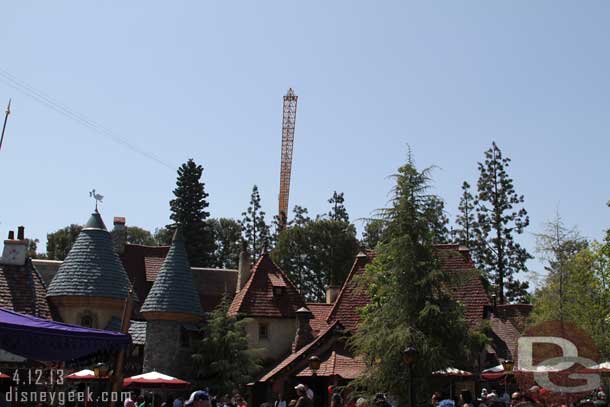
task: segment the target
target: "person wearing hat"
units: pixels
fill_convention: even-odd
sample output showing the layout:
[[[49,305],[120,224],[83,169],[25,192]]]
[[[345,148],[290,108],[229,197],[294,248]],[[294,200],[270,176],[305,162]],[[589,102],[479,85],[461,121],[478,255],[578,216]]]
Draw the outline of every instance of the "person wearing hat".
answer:
[[[188,400],[184,404],[185,406],[200,407],[210,407],[210,401],[209,394],[205,391],[201,390],[197,390],[191,394]]]
[[[296,407],[313,407],[313,405],[312,401],[307,395],[307,387],[303,384],[298,384],[295,388],[298,397],[296,405]]]

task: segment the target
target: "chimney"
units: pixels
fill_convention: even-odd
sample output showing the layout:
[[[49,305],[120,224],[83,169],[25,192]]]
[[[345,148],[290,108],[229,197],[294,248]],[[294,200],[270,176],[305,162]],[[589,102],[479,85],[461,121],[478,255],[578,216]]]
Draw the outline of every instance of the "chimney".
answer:
[[[236,292],[238,292],[244,287],[250,276],[250,259],[249,255],[245,241],[242,241],[242,246],[239,257],[238,274],[238,279],[237,283]]]
[[[294,341],[292,345],[292,352],[294,353],[301,349],[304,346],[311,342],[314,338],[311,326],[309,321],[312,317],[312,313],[307,308],[303,307],[296,311],[297,329]]]
[[[125,250],[125,245],[127,241],[127,234],[126,221],[125,217],[114,217],[113,222],[114,226],[112,231],[112,235],[113,243],[115,251],[119,254],[123,254]]]
[[[7,265],[21,266],[25,265],[27,254],[27,243],[24,237],[24,227],[19,225],[17,239],[15,239],[14,231],[9,231],[8,239],[4,241],[4,245],[2,255],[0,259],[0,264]]]
[[[336,285],[328,285],[326,288],[326,303],[328,304],[332,304],[335,302],[340,291],[340,287]]]

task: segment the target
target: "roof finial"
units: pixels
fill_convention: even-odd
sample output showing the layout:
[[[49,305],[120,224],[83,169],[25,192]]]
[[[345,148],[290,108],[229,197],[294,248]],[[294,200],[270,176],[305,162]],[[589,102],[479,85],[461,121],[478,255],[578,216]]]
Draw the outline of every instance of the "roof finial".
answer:
[[[98,210],[98,202],[101,203],[102,203],[104,196],[100,195],[102,194],[97,194],[95,189],[91,189],[93,190],[89,192],[90,196],[90,197],[94,198],[95,202],[95,211],[97,214]]]

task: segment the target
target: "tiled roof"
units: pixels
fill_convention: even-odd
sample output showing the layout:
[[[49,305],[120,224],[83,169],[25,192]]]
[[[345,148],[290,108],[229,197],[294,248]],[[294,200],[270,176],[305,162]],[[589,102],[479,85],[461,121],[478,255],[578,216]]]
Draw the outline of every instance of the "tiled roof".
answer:
[[[303,298],[281,269],[273,263],[268,253],[264,253],[253,267],[251,274],[243,289],[235,296],[229,309],[229,315],[242,314],[250,316],[281,317],[296,317],[295,311],[306,305]],[[278,296],[274,296],[274,281],[276,286],[283,287],[283,293]]]
[[[312,313],[312,319],[309,321],[315,337],[316,336],[323,331],[328,327],[328,323],[326,322],[329,313],[332,308],[333,304],[321,303],[307,303],[306,306]]]
[[[260,382],[264,382],[269,380],[276,376],[302,358],[311,350],[315,349],[324,342],[329,339],[339,331],[341,331],[343,328],[339,322],[334,322],[318,335],[314,340],[297,351],[291,354],[278,364],[271,370],[259,379]]]
[[[466,319],[471,327],[477,326],[483,319],[485,306],[490,305],[490,300],[486,293],[479,275],[476,271],[467,249],[463,246],[449,244],[434,246],[441,263],[441,268],[445,271],[453,273],[454,284],[451,288],[453,298],[464,305]],[[360,319],[358,310],[369,303],[368,293],[359,288],[354,278],[364,273],[366,265],[373,260],[374,254],[371,250],[366,253],[360,253],[357,257],[351,270],[328,317],[327,322],[340,321],[347,330],[354,331]]]
[[[337,351],[333,350],[328,357],[321,361],[320,369],[316,371],[316,376],[321,377],[329,377],[336,376],[348,380],[352,380],[360,376],[366,368],[366,366],[363,360],[359,358],[355,358],[348,355],[337,354]],[[308,366],[296,375],[299,377],[310,377],[314,375],[312,371]]]
[[[16,312],[26,314],[45,319],[51,319],[51,315],[46,298],[46,289],[40,275],[32,265],[29,258],[24,266],[0,265],[0,307]]]
[[[105,228],[100,215],[96,212],[92,215],[87,224],[78,236],[74,244],[50,284],[48,290],[47,297],[62,296],[84,296],[105,297],[123,299],[127,297],[130,285],[128,277],[118,256],[114,250],[111,237]]]
[[[188,260],[184,240],[179,229],[177,229],[174,236],[168,255],[165,259],[152,287],[141,308],[142,313],[152,312],[175,313],[184,313],[198,316],[202,316],[202,311],[199,297],[194,285],[193,277]]]
[[[111,318],[104,329],[107,330],[118,332],[121,330],[121,319],[115,316],[112,316]]]
[[[148,257],[144,257],[144,262],[146,277],[146,281],[150,282],[154,282],[160,270],[162,265],[163,265],[164,257],[152,257],[146,256]]]
[[[129,330],[128,332],[131,336],[133,345],[144,345],[146,340],[146,333],[147,321],[141,321],[131,320]]]
[[[523,332],[527,326],[530,315],[533,308],[532,304],[504,304],[500,305],[497,305],[493,311],[494,315],[499,318],[506,319],[510,320],[515,327],[518,331]]]
[[[339,320],[346,330],[355,331],[359,320],[359,309],[365,306],[369,303],[368,293],[364,292],[358,285],[354,278],[364,273],[366,265],[374,258],[374,254],[371,250],[366,253],[359,253],[345,282],[329,314],[327,321],[329,323]]]
[[[227,269],[205,268],[201,268],[191,267],[195,286],[199,294],[201,306],[204,312],[210,312],[219,305],[224,295],[228,295],[231,299],[235,294],[238,275],[237,270]]]
[[[492,309],[493,312],[490,317],[490,324],[494,333],[503,343],[498,343],[498,341],[494,341],[494,348],[498,357],[515,361],[517,358],[517,347],[518,339],[525,329],[532,307],[530,304],[506,304],[502,305],[498,305]]]
[[[147,268],[145,262],[145,258],[149,257],[154,257],[164,259],[169,250],[169,246],[151,246],[139,245],[127,243],[124,247],[124,251],[120,256],[122,262],[137,295],[141,302],[143,302],[152,286],[152,281],[147,281]]]

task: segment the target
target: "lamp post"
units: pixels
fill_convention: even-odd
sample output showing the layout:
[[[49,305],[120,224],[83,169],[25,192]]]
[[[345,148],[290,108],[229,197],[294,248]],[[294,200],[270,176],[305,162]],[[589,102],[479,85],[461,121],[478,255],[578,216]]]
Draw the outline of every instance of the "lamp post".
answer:
[[[513,371],[514,366],[514,362],[512,360],[508,359],[501,362],[505,373],[504,379],[505,381],[505,393],[507,393],[507,388],[509,373]]]
[[[413,366],[417,360],[418,352],[414,346],[410,345],[404,349],[402,353],[403,361],[407,366],[409,370],[409,391],[410,407],[415,407],[416,400],[415,396],[413,374]]]
[[[309,358],[309,366],[312,372],[312,375],[315,376],[317,375],[317,371],[320,369],[321,363],[320,359],[319,357],[314,355]]]

